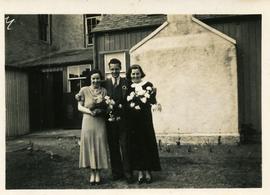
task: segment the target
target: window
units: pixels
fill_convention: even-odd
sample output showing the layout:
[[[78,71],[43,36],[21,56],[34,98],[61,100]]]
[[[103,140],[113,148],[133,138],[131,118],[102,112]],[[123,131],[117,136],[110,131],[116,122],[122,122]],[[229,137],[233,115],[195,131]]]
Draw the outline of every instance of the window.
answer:
[[[96,26],[100,21],[101,19],[101,15],[86,14],[85,17],[85,29],[86,33],[85,31],[86,37],[85,35],[86,39],[86,46],[89,46],[93,44],[93,39],[92,41],[93,35],[91,32]]]
[[[85,65],[69,66],[67,69],[67,73],[68,83],[67,92],[72,92],[76,93],[79,92],[80,88],[89,84],[89,81],[86,80],[87,76],[88,75],[89,75],[91,69],[91,65],[89,64],[87,64]]]
[[[39,39],[45,42],[50,43],[51,43],[51,25],[50,16],[48,15],[40,15],[38,16],[39,28]]]

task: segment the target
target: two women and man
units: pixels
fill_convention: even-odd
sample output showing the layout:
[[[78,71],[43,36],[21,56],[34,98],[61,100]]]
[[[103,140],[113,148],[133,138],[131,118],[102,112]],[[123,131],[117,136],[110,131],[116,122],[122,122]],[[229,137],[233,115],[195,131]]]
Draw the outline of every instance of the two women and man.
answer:
[[[159,171],[161,170],[155,134],[153,125],[151,107],[157,103],[156,98],[156,91],[151,82],[143,80],[145,74],[140,65],[132,65],[128,70],[125,78],[120,77],[121,62],[116,58],[110,60],[108,65],[111,73],[111,78],[102,83],[103,78],[100,70],[92,70],[90,73],[90,86],[83,87],[76,96],[78,103],[78,110],[83,113],[80,150],[79,168],[90,168],[90,184],[100,184],[101,180],[100,175],[100,170],[109,168],[109,159],[112,175],[112,180],[126,179],[127,183],[133,183],[133,175],[134,171],[138,172],[137,180],[138,184],[144,183],[152,183],[152,178],[151,171]],[[109,116],[108,115],[108,106],[113,106]],[[109,155],[107,152],[107,144],[109,147]],[[108,105],[108,102],[113,102],[113,104]]]

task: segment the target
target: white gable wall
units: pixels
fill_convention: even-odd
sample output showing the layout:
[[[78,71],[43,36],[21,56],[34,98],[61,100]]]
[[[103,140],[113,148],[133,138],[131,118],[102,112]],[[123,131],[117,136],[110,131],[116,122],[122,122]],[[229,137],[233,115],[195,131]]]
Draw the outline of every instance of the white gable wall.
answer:
[[[219,35],[192,21],[192,17],[188,15],[175,15],[173,16],[168,16],[168,25],[147,41],[138,47],[131,48],[131,64],[140,64],[147,75],[145,79],[151,81],[157,88],[158,92],[157,99],[162,105],[163,109],[161,113],[153,112],[155,130],[158,135],[187,136],[231,136],[238,137],[238,123],[237,90],[236,51],[234,43]]]

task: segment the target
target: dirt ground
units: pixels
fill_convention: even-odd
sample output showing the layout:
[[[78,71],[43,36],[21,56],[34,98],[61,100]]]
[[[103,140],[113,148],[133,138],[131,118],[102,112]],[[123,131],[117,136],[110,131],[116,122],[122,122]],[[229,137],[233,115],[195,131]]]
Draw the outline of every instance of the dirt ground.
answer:
[[[160,150],[160,156],[162,171],[153,173],[154,182],[151,184],[128,184],[124,181],[111,181],[110,170],[102,171],[103,184],[98,186],[91,186],[89,183],[89,171],[86,169],[78,169],[79,149],[78,138],[75,136],[63,138],[59,137],[31,138],[21,138],[17,140],[18,143],[26,145],[28,147],[6,152],[6,189],[80,189],[99,188],[106,189],[145,188],[258,188],[262,186],[261,173],[261,144],[245,145],[177,145],[163,146]],[[16,140],[9,140],[6,145],[16,142]]]

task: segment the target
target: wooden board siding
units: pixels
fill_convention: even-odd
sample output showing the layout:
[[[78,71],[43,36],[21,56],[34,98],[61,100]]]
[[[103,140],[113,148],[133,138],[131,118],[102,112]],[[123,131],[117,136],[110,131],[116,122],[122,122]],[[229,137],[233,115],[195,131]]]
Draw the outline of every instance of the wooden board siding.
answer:
[[[238,86],[239,108],[239,124],[250,124],[259,132],[261,132],[261,16],[253,16],[251,17],[243,17],[239,19],[233,19],[231,20],[227,19],[226,22],[221,21],[223,20],[204,22],[235,39],[237,43],[237,50],[238,72]]]
[[[6,136],[16,136],[25,134],[29,132],[29,110],[28,87],[28,78],[26,73],[14,70],[6,70],[5,73],[6,79],[5,77],[6,85],[5,83],[6,91]]]
[[[131,29],[123,31],[119,31],[103,33],[98,33],[95,35],[96,39],[96,49],[97,55],[96,57],[97,59],[95,67],[97,64],[100,70],[104,71],[104,60],[102,59],[104,56],[103,54],[108,52],[119,51],[125,51],[127,55],[129,55],[129,49],[148,35],[157,27],[148,27],[150,28],[135,29]],[[129,61],[127,61],[128,66],[129,65]],[[129,59],[129,56],[126,58]]]

